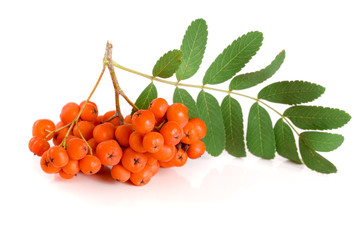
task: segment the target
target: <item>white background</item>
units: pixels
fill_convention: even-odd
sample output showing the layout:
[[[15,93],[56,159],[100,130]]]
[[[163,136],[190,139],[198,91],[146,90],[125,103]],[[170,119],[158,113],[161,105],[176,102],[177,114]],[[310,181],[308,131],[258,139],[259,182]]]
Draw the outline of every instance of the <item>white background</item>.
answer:
[[[0,1],[0,40],[1,164],[0,233],[7,239],[177,239],[360,239],[359,221],[360,211],[359,182],[360,161],[358,153],[359,115],[358,96],[360,39],[357,1],[189,1]],[[166,51],[180,47],[182,37],[188,25],[197,18],[205,18],[209,31],[207,48],[200,70],[188,83],[200,84],[206,69],[221,51],[236,38],[254,29],[264,33],[263,45],[258,53],[241,72],[253,71],[265,67],[282,49],[286,49],[286,59],[280,70],[269,81],[245,92],[253,97],[263,87],[272,82],[283,80],[304,80],[326,86],[326,94],[311,104],[340,108],[352,114],[352,120],[343,128],[332,131],[345,136],[345,141],[339,149],[324,155],[338,167],[338,173],[329,175],[319,174],[304,167],[293,164],[278,156],[270,161],[260,159],[249,154],[246,158],[236,159],[225,153],[215,158],[205,154],[201,159],[190,161],[182,168],[163,169],[144,188],[115,182],[107,174],[89,177],[82,175],[68,181],[43,173],[39,165],[39,158],[32,155],[27,148],[33,122],[41,118],[48,118],[57,123],[62,105],[71,101],[80,102],[87,98],[100,73],[106,41],[110,40],[114,47],[113,59],[122,65],[149,74],[157,59]],[[114,97],[110,78],[107,71],[93,98],[102,113],[114,109]],[[148,80],[117,69],[121,87],[133,101],[147,84]],[[159,94],[171,102],[172,86],[156,83]],[[253,102],[239,98],[246,117]],[[130,113],[130,107],[122,100],[123,114]],[[281,111],[287,106],[270,104]],[[213,93],[220,101],[224,95]],[[278,117],[271,113],[274,123]],[[188,90],[195,96],[198,91]]]

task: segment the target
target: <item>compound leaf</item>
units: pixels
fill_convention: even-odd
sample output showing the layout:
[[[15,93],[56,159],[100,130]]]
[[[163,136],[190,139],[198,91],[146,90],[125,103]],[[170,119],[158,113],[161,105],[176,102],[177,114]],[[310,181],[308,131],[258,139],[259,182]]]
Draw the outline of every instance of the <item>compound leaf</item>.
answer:
[[[183,53],[182,62],[180,66],[176,72],[176,77],[178,81],[184,80],[189,78],[195,74],[198,70],[202,61],[206,46],[208,33],[207,30],[207,25],[204,19],[198,19],[193,21],[189,27],[188,27],[183,39],[180,49]]]
[[[275,74],[282,64],[285,58],[285,50],[283,50],[283,51],[279,53],[271,63],[266,67],[265,68],[258,71],[249,73],[241,74],[233,78],[229,86],[229,90],[240,90],[252,87],[263,82],[271,77]]]
[[[224,149],[225,145],[225,132],[221,109],[216,98],[203,90],[201,90],[198,95],[197,100],[197,106],[199,113],[200,118],[205,122],[207,129],[207,135],[201,140],[205,143],[207,152],[213,156],[217,156],[221,154]]]
[[[303,103],[310,102],[321,96],[324,92],[325,88],[319,85],[312,83],[304,81],[283,81],[279,82],[276,82],[267,86],[260,91],[257,98],[267,100],[271,102],[287,104],[298,104]]]
[[[244,135],[243,116],[241,107],[238,101],[233,98],[229,95],[222,100],[221,108],[225,129],[226,137],[226,141],[225,150],[231,155],[237,157],[242,157],[246,156],[245,146],[244,139]]]
[[[255,32],[250,32],[242,36],[235,40],[226,48],[223,51],[215,60],[210,66],[207,70],[203,79],[203,84],[218,84],[226,81],[231,78],[245,66],[256,53],[259,49],[262,44],[263,36],[262,32],[254,31]]]
[[[246,135],[247,146],[250,152],[256,156],[266,159],[271,159],[275,157],[275,140],[274,131],[272,125],[271,119],[267,111],[256,102],[252,106],[250,109],[248,120],[247,134]]]

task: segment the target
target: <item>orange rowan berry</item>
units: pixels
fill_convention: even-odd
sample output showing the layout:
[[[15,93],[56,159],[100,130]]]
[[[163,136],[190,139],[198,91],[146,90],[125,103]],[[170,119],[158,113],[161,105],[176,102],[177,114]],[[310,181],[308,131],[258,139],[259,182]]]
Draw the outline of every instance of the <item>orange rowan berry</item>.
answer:
[[[192,144],[190,144],[187,150],[187,154],[189,158],[194,159],[198,158],[203,155],[206,149],[205,144],[200,140]]]
[[[41,168],[44,172],[49,174],[58,173],[61,169],[61,167],[55,167],[50,161],[47,156],[48,154],[47,150],[46,152],[44,152],[40,160],[40,164]]]
[[[124,122],[130,124],[131,124],[131,115],[130,114],[128,115],[124,118]]]
[[[100,160],[103,165],[113,166],[119,163],[122,157],[123,153],[122,149],[121,148],[118,143],[114,140],[107,140],[98,144],[96,148],[96,155]]]
[[[114,165],[111,169],[110,173],[112,177],[113,178],[118,181],[123,182],[125,182],[129,180],[130,176],[130,171],[129,171],[122,166],[121,164]]]
[[[107,140],[114,139],[115,133],[115,127],[112,123],[108,122],[105,122],[105,123],[95,126],[93,130],[93,136],[95,140],[99,143]]]
[[[161,168],[170,168],[175,166],[172,161],[162,162],[164,161],[159,161],[159,164]]]
[[[95,174],[100,171],[100,170],[102,166],[101,162],[99,158],[93,155],[86,155],[84,158],[79,161],[79,165],[81,172],[82,172],[87,175],[91,175]]]
[[[147,152],[154,153],[158,152],[163,146],[164,144],[164,139],[162,135],[160,133],[156,132],[148,132],[150,133],[146,133],[143,138],[143,146]]]
[[[97,106],[94,102],[90,102],[90,100],[85,106],[80,116],[80,118],[84,121],[88,121],[92,122],[96,121],[96,120],[98,116],[98,110]],[[80,103],[80,109],[82,109],[83,105],[87,102],[85,101],[84,101]]]
[[[183,137],[183,131],[179,124],[177,122],[173,121],[169,121],[163,125],[160,130],[160,132],[163,136],[164,140],[164,144],[169,145],[175,145],[179,143]]]
[[[187,123],[189,118],[188,114],[188,110],[186,106],[180,103],[173,103],[173,104],[169,106],[166,114],[168,121],[173,121],[177,122],[180,126],[182,129]]]
[[[95,127],[96,126],[100,124],[104,123],[104,116],[102,115],[98,115],[98,116],[94,122]]]
[[[63,167],[62,168],[62,169],[65,173],[73,175],[77,174],[80,170],[79,161],[77,160],[69,160],[69,162]]]
[[[180,148],[176,153],[174,156],[168,163],[172,164],[173,166],[180,167],[184,165],[185,165],[185,162],[186,164],[188,158],[187,154],[184,150]]]
[[[79,121],[73,128],[73,135],[77,137],[81,138],[81,134],[83,136],[85,140],[88,140],[93,137],[93,130],[95,127],[95,126],[92,122],[86,121]]]
[[[64,167],[68,162],[69,161],[69,157],[66,150],[62,147],[58,146],[54,146],[50,148],[47,153],[48,160],[56,167]]]
[[[207,130],[206,125],[203,120],[202,120],[199,118],[192,118],[194,119],[190,119],[189,122],[190,122],[194,125],[197,130],[199,134],[200,139],[204,138],[206,136]]]
[[[145,154],[147,157],[147,162],[146,166],[147,166],[151,169],[152,173],[153,176],[158,173],[160,166],[159,161],[153,157],[152,157],[150,153],[145,153]]]
[[[154,115],[156,119],[160,119],[164,117],[168,108],[168,104],[166,100],[163,98],[157,98],[153,100],[152,100],[150,104],[149,105],[148,110],[150,110]]]
[[[129,141],[129,146],[135,151],[141,153],[145,153],[146,151],[146,150],[143,145],[143,135],[135,131],[130,134]]]
[[[170,161],[172,159],[176,152],[176,149],[174,145],[163,145],[163,146],[159,151],[155,153],[151,153],[151,156],[160,161],[165,162]]]
[[[140,171],[135,173],[131,173],[130,177],[130,181],[135,185],[138,186],[142,186],[147,184],[151,179],[153,175],[151,169],[147,166],[146,166]]]
[[[65,124],[67,124],[73,121],[77,116],[80,110],[80,106],[77,104],[73,102],[68,102],[70,103],[65,104],[62,109],[61,112],[60,117],[61,121]]]
[[[196,142],[200,140],[199,134],[198,130],[193,123],[189,122],[184,126],[183,131],[184,134],[182,140],[181,138],[181,142],[187,144],[191,144]]]
[[[46,119],[40,119],[36,121],[35,121],[32,128],[32,135],[35,136],[42,138],[45,138],[50,132],[55,130],[55,125],[53,122],[53,121]],[[46,140],[50,140],[53,138],[53,134],[46,139]]]
[[[44,152],[45,152],[50,148],[50,144],[42,138],[35,136],[31,138],[28,145],[30,151],[39,156],[42,156]]]
[[[132,127],[131,125],[125,124],[124,125],[118,126],[115,131],[115,137],[118,142],[121,146],[125,147],[129,146],[129,139],[132,132],[133,132]]]
[[[67,152],[69,156],[70,159],[75,160],[79,160],[86,156],[87,155],[89,151],[88,147],[86,143],[83,139],[77,138],[71,138],[67,143]]]
[[[122,165],[128,170],[131,172],[135,173],[136,172],[140,172],[145,166],[147,162],[147,157],[145,154],[137,152],[130,148],[126,148],[124,151],[123,157],[121,161]]]
[[[105,122],[107,121],[113,124],[115,125],[113,126],[118,126],[122,123],[121,122],[119,117],[116,117],[109,121],[108,120],[113,117],[116,113],[116,111],[114,110],[113,110],[106,112],[104,115],[104,117],[103,121]]]
[[[136,112],[135,112],[132,117],[132,125],[136,132],[138,132],[142,134],[144,134],[152,131],[155,125],[156,121],[154,114],[151,111],[147,110],[140,110]]]
[[[64,179],[72,179],[74,176],[75,175],[67,173],[61,169],[59,172],[59,176]]]

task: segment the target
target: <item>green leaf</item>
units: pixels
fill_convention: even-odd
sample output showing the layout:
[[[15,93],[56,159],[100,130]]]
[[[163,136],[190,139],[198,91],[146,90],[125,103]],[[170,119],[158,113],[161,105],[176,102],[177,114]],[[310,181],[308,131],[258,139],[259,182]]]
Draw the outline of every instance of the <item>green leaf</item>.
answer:
[[[315,171],[323,173],[333,173],[338,172],[336,168],[332,163],[316,152],[310,147],[306,144],[302,138],[299,138],[299,143],[300,153],[302,157],[304,164],[309,168]]]
[[[173,50],[164,54],[156,63],[153,69],[153,76],[155,77],[168,78],[172,76],[179,67],[181,63],[181,59],[183,55],[183,53],[179,50]]]
[[[256,102],[252,106],[250,109],[248,120],[247,134],[246,136],[247,146],[250,152],[256,156],[267,159],[271,159],[275,157],[275,140],[274,131],[272,125],[271,119],[267,111]]]
[[[182,80],[187,79],[194,75],[198,70],[202,61],[206,46],[208,33],[207,30],[207,25],[204,19],[197,19],[191,23],[186,32],[184,36],[180,50],[183,52],[182,63],[176,72],[176,77],[178,81]]]
[[[271,63],[265,68],[255,72],[247,73],[239,75],[233,78],[229,86],[229,90],[240,90],[252,87],[263,82],[271,77],[275,74],[282,64],[285,58],[285,50],[283,50],[283,51],[279,53]]]
[[[262,44],[263,36],[261,32],[256,31],[250,32],[242,36],[235,40],[226,48],[223,51],[215,60],[210,66],[207,70],[203,79],[203,84],[218,84],[226,81],[231,78],[245,66],[256,53],[259,49]]]
[[[301,132],[300,136],[305,143],[311,148],[316,151],[325,152],[327,152],[332,151],[336,149],[343,143],[344,139],[343,135],[329,133],[325,132],[317,132],[310,131],[306,132]]]
[[[157,98],[157,90],[154,84],[152,83],[150,83],[141,93],[137,99],[135,103],[135,107],[136,106],[140,109],[148,109],[149,104],[150,104],[153,99]],[[135,113],[135,109],[133,109],[131,114]]]
[[[267,100],[271,102],[287,104],[298,104],[303,103],[310,102],[321,96],[324,92],[325,88],[319,85],[312,83],[304,81],[280,81],[282,82],[277,82],[269,85],[264,88],[259,92],[258,97],[259,99],[263,99]]]
[[[199,113],[200,118],[204,121],[207,127],[207,132],[206,136],[202,139],[206,146],[206,149],[209,154],[213,156],[217,156],[221,154],[224,149],[225,145],[225,132],[221,109],[215,97],[208,93],[203,90],[201,90],[198,95],[197,100],[197,106]]]
[[[275,138],[276,144],[276,149],[279,155],[292,161],[296,163],[297,163],[301,164],[302,162],[299,157],[293,133],[291,129],[287,123],[286,124],[282,118],[276,122],[276,123],[274,127]]]
[[[352,118],[349,114],[342,110],[331,108],[315,106],[294,106],[289,108],[284,112],[284,116],[288,117],[294,124],[296,126],[301,129],[320,130],[335,129],[341,127],[347,123]]]
[[[176,103],[181,103],[185,105],[188,109],[189,119],[196,118],[199,116],[198,111],[196,104],[196,103],[190,94],[184,89],[183,89],[176,87],[174,93],[173,98],[173,102]]]
[[[226,137],[226,141],[225,150],[231,155],[237,157],[242,157],[246,156],[245,146],[244,139],[244,132],[243,119],[242,110],[240,105],[238,101],[233,98],[229,95],[222,100],[221,108],[225,129]]]

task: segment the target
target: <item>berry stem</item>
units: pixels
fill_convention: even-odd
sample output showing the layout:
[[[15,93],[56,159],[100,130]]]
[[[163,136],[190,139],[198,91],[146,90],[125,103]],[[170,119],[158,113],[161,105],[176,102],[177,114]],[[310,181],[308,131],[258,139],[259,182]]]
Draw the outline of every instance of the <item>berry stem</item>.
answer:
[[[121,95],[135,110],[139,110],[137,106],[128,98],[122,89],[121,89],[115,73],[112,57],[112,44],[108,42],[107,41],[106,50],[106,51],[104,59],[105,59],[107,64],[106,64],[109,70],[110,74],[113,84],[115,92],[116,112],[116,113],[119,117],[121,122],[125,121],[120,111],[119,97],[117,96]]]
[[[85,107],[91,98],[99,84],[102,78],[106,68],[106,64],[104,64],[100,75],[96,83],[88,97],[86,101],[83,105],[75,119],[73,121],[58,129],[53,131],[54,133],[70,125],[70,126],[63,140],[60,144],[60,146],[64,147],[66,150],[66,141],[71,131],[75,124],[77,124],[79,118]],[[79,130],[79,131],[82,137],[82,135],[80,129]],[[50,132],[48,136],[52,135],[51,134]],[[88,144],[86,140],[85,142]]]
[[[87,140],[86,140],[81,132],[81,131],[78,125],[78,121],[76,121],[76,126],[81,137],[85,142],[87,146],[89,149],[91,155],[93,155],[93,153],[92,149]]]
[[[203,85],[199,85],[187,84],[179,82],[174,82],[162,79],[133,70],[125,67],[119,64],[114,61],[112,61],[113,65],[114,66],[123,70],[146,78],[152,81],[155,81],[171,85],[178,87],[178,86],[189,87],[193,88],[204,89],[220,92],[228,94],[231,94],[247,98],[258,102],[262,104],[276,113],[284,119],[294,131],[297,135],[300,135],[293,125],[291,123],[285,116],[275,109],[260,99],[240,93],[216,88],[210,87]]]

